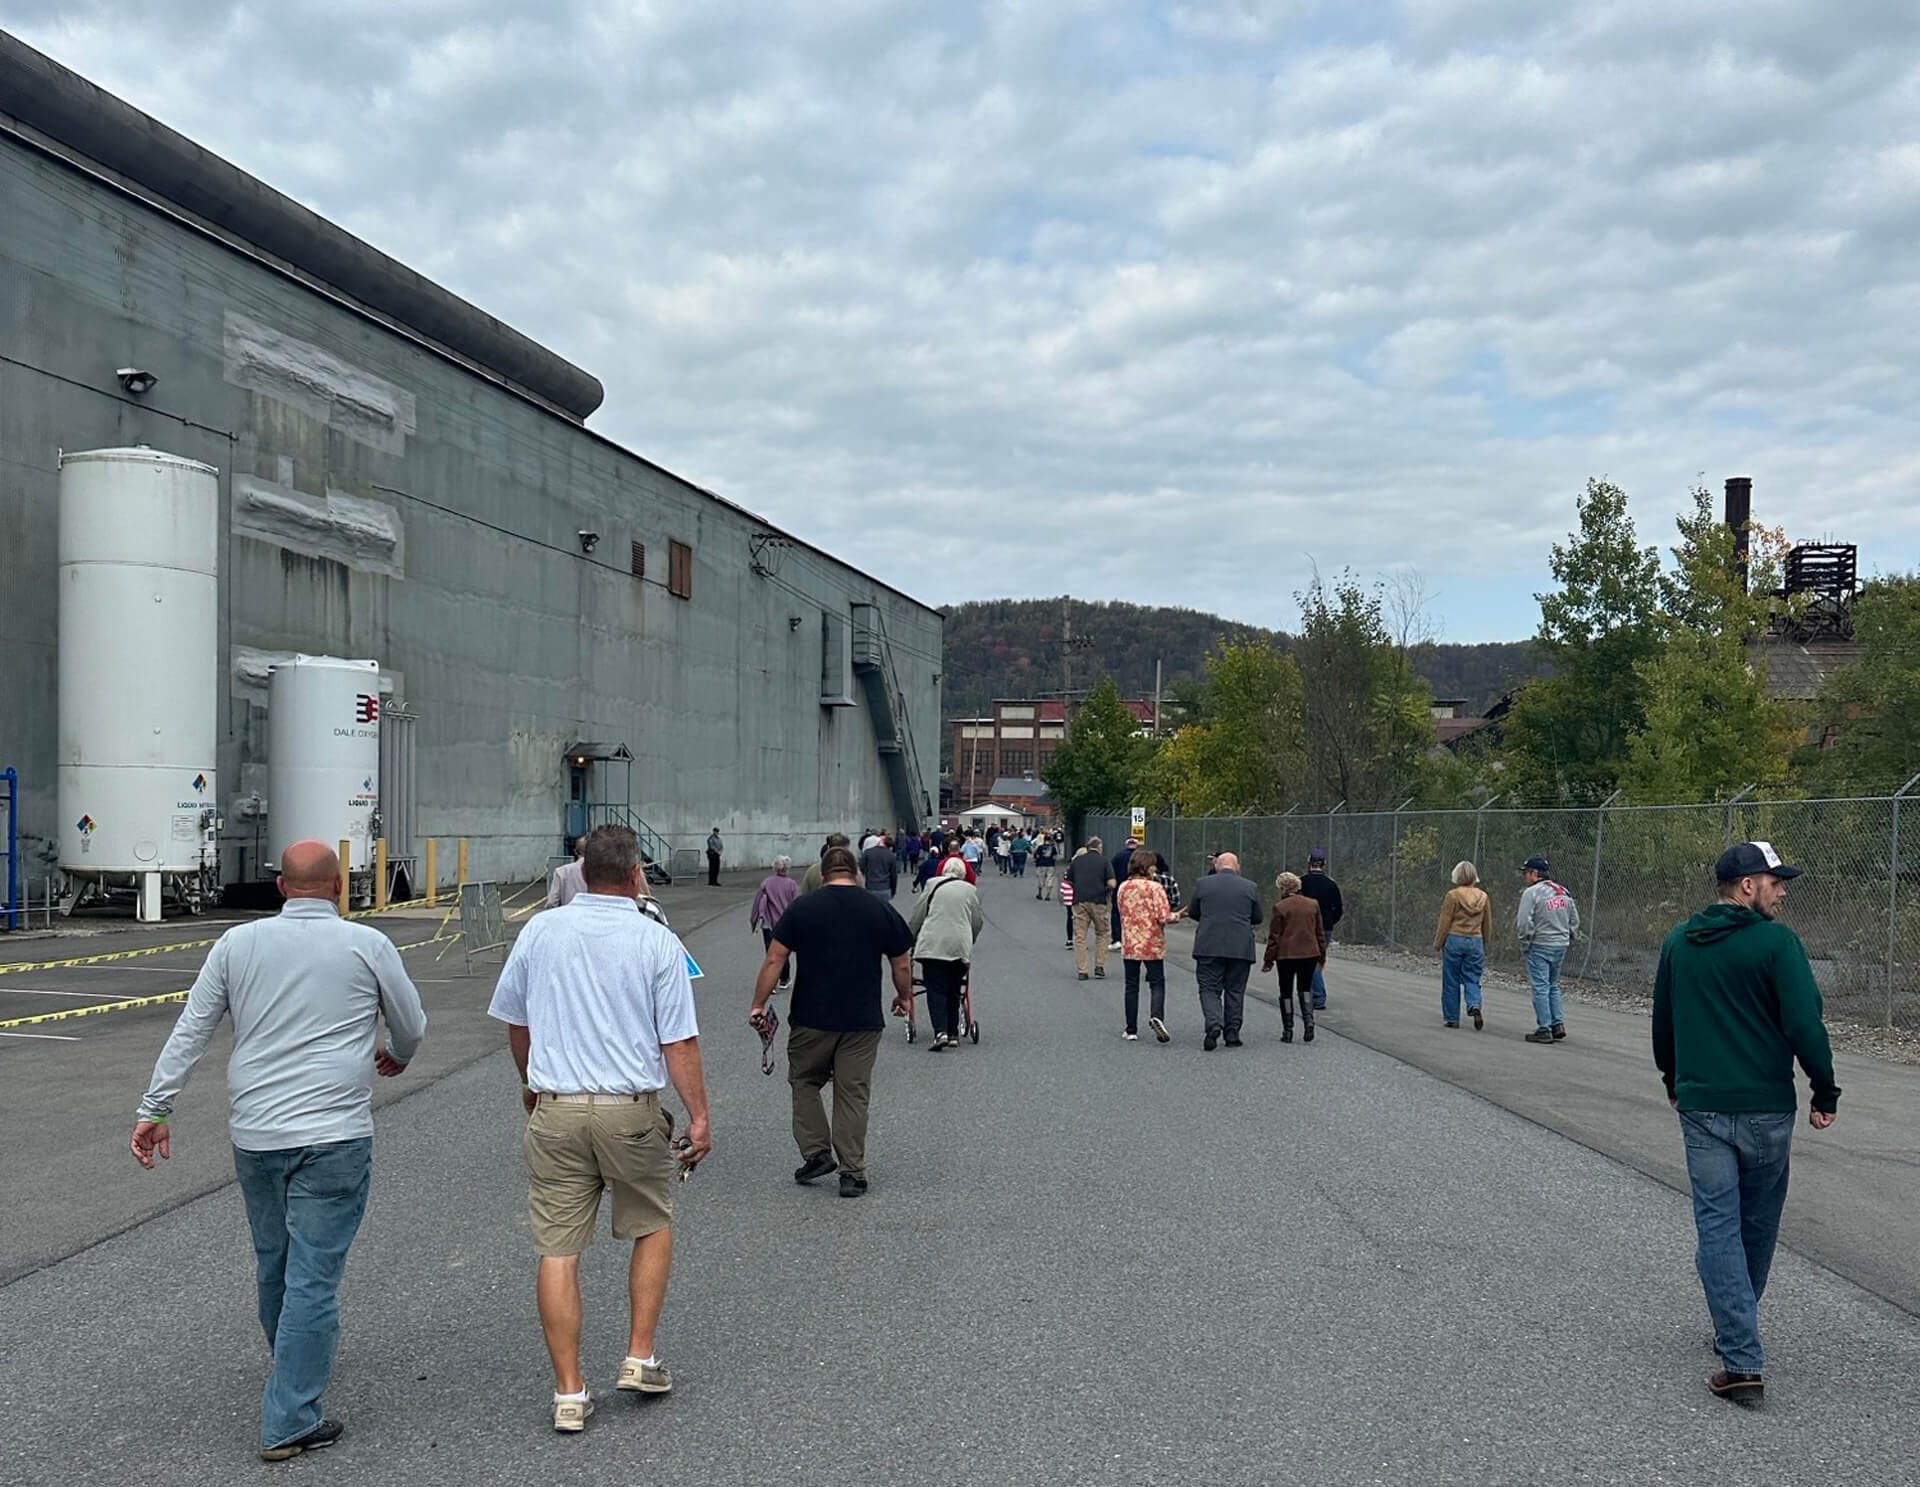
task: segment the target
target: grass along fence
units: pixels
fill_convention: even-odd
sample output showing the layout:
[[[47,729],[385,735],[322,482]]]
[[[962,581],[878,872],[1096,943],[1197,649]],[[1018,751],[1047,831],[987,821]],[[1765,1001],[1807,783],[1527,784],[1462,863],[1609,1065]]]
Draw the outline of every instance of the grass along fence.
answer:
[[[1347,907],[1336,937],[1350,943],[1426,950],[1455,862],[1473,861],[1492,900],[1497,933],[1489,961],[1497,968],[1521,971],[1521,951],[1510,929],[1522,886],[1519,864],[1534,853],[1545,855],[1578,902],[1583,927],[1566,963],[1566,975],[1650,994],[1660,946],[1670,928],[1716,896],[1711,865],[1728,844],[1743,840],[1771,840],[1786,861],[1803,867],[1782,916],[1806,944],[1830,1016],[1857,1023],[1920,1031],[1920,796],[1894,796],[1809,800],[1742,800],[1696,805],[1505,808],[1496,801],[1479,808],[1349,812],[1342,808],[1271,816],[1149,818],[1148,844],[1169,859],[1183,885],[1201,876],[1210,853],[1233,851],[1270,901],[1274,876],[1283,868],[1302,873],[1310,850],[1324,848]],[[1095,814],[1086,827],[1112,850],[1127,839],[1128,817]]]

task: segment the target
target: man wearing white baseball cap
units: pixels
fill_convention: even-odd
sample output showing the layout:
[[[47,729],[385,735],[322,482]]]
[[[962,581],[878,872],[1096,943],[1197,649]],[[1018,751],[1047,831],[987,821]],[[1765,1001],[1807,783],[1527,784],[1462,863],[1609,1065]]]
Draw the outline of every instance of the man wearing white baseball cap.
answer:
[[[1758,1403],[1764,1395],[1764,1356],[1758,1328],[1758,1306],[1767,1282],[1785,1200],[1796,1100],[1792,1064],[1797,1057],[1811,1084],[1810,1125],[1820,1131],[1835,1123],[1839,1095],[1818,989],[1799,935],[1774,918],[1800,868],[1786,865],[1769,842],[1753,841],[1731,846],[1715,864],[1720,898],[1668,934],[1656,974],[1652,1035],[1655,1059],[1681,1123],[1697,1230],[1696,1262],[1724,1368],[1707,1379],[1712,1393],[1739,1403]]]

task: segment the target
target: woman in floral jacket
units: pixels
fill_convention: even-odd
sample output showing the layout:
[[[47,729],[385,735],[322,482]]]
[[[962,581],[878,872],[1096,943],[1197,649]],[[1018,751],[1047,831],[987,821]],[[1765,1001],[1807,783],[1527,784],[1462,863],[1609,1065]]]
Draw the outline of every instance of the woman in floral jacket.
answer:
[[[1150,996],[1149,1025],[1160,1043],[1171,1040],[1165,1021],[1165,925],[1176,917],[1158,874],[1159,858],[1151,849],[1137,849],[1130,860],[1128,878],[1117,890],[1125,980],[1125,1040],[1138,1041],[1137,1023],[1140,977],[1144,965]]]

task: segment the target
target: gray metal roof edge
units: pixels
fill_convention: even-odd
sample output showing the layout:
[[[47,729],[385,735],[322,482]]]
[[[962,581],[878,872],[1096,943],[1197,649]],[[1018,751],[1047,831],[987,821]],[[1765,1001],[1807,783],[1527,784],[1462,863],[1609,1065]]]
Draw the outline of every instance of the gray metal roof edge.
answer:
[[[503,322],[6,32],[0,29],[0,93],[13,117],[148,190],[486,366],[582,420],[603,402],[605,390],[596,378]]]

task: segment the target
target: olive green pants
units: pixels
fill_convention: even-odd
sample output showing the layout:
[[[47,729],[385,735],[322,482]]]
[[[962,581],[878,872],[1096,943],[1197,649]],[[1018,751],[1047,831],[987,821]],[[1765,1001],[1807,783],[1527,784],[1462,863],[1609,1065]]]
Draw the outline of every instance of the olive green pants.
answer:
[[[873,1072],[882,1031],[830,1031],[795,1025],[790,1027],[788,1049],[794,1137],[803,1159],[831,1148],[841,1171],[857,1178],[865,1176],[866,1137]],[[831,1124],[826,1113],[821,1091],[830,1079],[834,1088]]]

